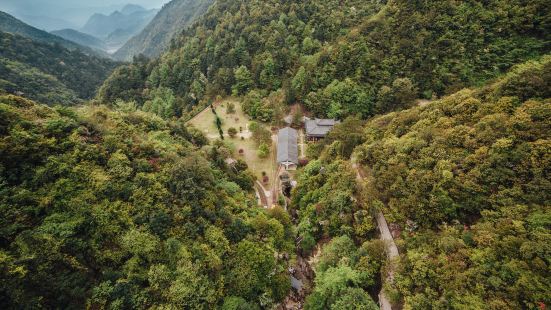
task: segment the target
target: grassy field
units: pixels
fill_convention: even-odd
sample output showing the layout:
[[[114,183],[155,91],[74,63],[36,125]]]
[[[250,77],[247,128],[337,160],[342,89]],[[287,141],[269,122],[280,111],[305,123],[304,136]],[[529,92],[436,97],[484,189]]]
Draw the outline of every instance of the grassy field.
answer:
[[[251,135],[248,129],[248,124],[250,120],[242,110],[240,102],[233,100],[226,100],[216,107],[217,113],[222,120],[222,126],[224,133],[225,141],[233,150],[236,158],[242,159],[248,164],[250,169],[257,177],[260,182],[262,179],[262,172],[266,172],[270,179],[268,185],[263,184],[267,189],[271,188],[273,180],[273,172],[275,169],[275,146],[272,145],[269,157],[261,160],[257,155],[257,147],[256,142],[251,139]],[[202,131],[210,140],[220,139],[215,123],[215,117],[210,108],[207,108],[187,123]],[[232,127],[236,128],[238,132],[236,138],[230,138],[227,133],[228,129]],[[235,113],[231,114],[227,113],[227,102],[232,102],[235,106]],[[239,155],[240,148],[244,151],[243,155]],[[242,127],[242,132],[238,131]]]

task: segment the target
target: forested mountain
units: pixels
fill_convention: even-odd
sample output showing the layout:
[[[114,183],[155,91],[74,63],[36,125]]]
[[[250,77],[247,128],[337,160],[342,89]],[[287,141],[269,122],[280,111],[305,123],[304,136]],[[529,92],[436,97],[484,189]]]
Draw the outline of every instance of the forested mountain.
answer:
[[[315,115],[342,118],[348,115],[360,114],[364,117],[407,106],[413,98],[421,97],[430,98],[451,93],[465,86],[477,85],[502,73],[513,65],[549,51],[549,1],[530,1],[522,6],[515,0],[457,2],[441,1],[434,3],[400,0],[382,1],[285,1],[233,1],[219,0],[193,27],[177,38],[173,47],[159,59],[147,65],[133,64],[116,72],[105,84],[100,95],[102,101],[111,102],[116,99],[133,100],[143,104],[152,89],[170,89],[183,100],[180,109],[185,111],[204,100],[220,94],[246,95],[251,89],[260,89],[264,98],[272,91],[283,89],[287,102],[303,102]],[[117,73],[134,71],[130,81]],[[111,89],[125,89],[124,94],[138,94],[134,96],[123,96]],[[390,93],[398,93],[407,100],[392,99]]]
[[[311,162],[300,175],[298,185],[293,195],[294,205],[300,217],[298,231],[304,251],[311,251],[316,242],[323,239],[334,238],[328,249],[333,274],[344,274],[351,287],[373,288],[372,274],[381,268],[376,244],[369,238],[373,232],[372,221],[368,220],[375,210],[383,210],[392,223],[400,227],[402,256],[394,275],[394,282],[388,289],[397,304],[403,304],[405,309],[534,309],[551,303],[548,290],[551,285],[551,275],[548,266],[551,255],[551,220],[549,207],[551,202],[551,55],[538,60],[519,65],[504,77],[486,87],[463,90],[427,105],[374,118],[365,124],[353,118],[345,120],[321,145],[323,149],[318,160]],[[328,286],[320,279],[314,292],[307,300],[310,309],[326,308],[332,297],[322,290]],[[353,150],[366,172],[365,184],[356,184],[354,172],[346,161]],[[324,264],[318,264],[321,272],[329,267]],[[371,253],[365,262],[360,258],[366,253]]]
[[[0,305],[3,309],[18,308],[49,308],[80,309],[87,306],[91,308],[212,308],[224,305],[258,308],[259,300],[268,305],[284,296],[290,288],[285,265],[277,254],[293,248],[288,215],[279,208],[268,212],[256,207],[256,200],[251,192],[252,180],[243,163],[236,169],[230,168],[223,162],[228,151],[222,144],[199,149],[207,140],[199,133],[187,130],[182,122],[166,122],[155,116],[141,112],[133,112],[130,106],[123,107],[127,112],[115,112],[103,107],[87,107],[76,110],[65,108],[52,109],[16,96],[0,96],[0,203],[2,214],[0,221]]]
[[[378,303],[389,300],[395,309],[545,309],[551,305],[551,120],[551,2],[543,0],[429,1],[395,0],[262,0],[175,0],[167,4],[147,29],[119,54],[133,62],[120,64],[66,47],[32,28],[0,14],[15,34],[0,31],[0,309],[282,309],[379,309]],[[300,127],[304,115],[340,119],[323,140],[301,144],[298,170],[283,173],[271,157],[275,151],[269,145],[287,115],[292,116],[291,126]],[[113,15],[116,19],[148,11],[132,5]],[[116,27],[101,36],[122,39],[130,30]]]
[[[97,37],[105,41],[108,47],[108,52],[115,52],[121,47],[133,36],[141,32],[156,15],[158,11],[157,9],[147,10],[139,6],[127,6],[121,11],[115,11],[109,15],[99,14],[93,14],[80,31]]]
[[[356,151],[372,172],[373,180],[369,185],[376,205],[386,204],[385,210],[399,223],[410,223],[410,228],[418,225],[420,229],[405,234],[405,254],[393,288],[408,308],[501,309],[533,309],[550,304],[551,273],[548,266],[551,255],[551,130],[551,56],[546,56],[539,61],[531,62],[516,67],[502,79],[489,86],[473,90],[464,90],[427,106],[385,116],[370,121],[365,130],[366,143]]]
[[[92,50],[82,45],[80,45],[72,41],[67,40],[61,37],[33,27],[0,10],[0,31],[15,34],[29,38],[37,42],[41,42],[51,44],[58,44],[70,50],[75,50],[79,49],[83,52],[90,54],[95,54]]]
[[[130,61],[135,56],[142,54],[148,57],[153,58],[158,57],[161,53],[167,49],[171,40],[175,35],[179,35],[182,31],[188,27],[198,18],[203,15],[215,0],[173,0],[165,5],[155,17],[140,34],[132,38],[114,54],[115,59],[126,61]]]
[[[109,60],[84,54],[78,50],[69,50],[57,43],[46,43],[36,42],[28,38],[3,32],[0,31],[0,88],[9,93],[22,93],[29,98],[39,100],[48,104],[60,104],[67,105],[76,103],[80,99],[89,99],[94,96],[98,87],[111,72],[117,64]]]
[[[60,30],[53,31],[50,33],[70,41],[74,42],[83,46],[85,46],[101,51],[106,51],[107,49],[106,43],[102,40],[93,36],[83,33],[73,29],[64,29]]]

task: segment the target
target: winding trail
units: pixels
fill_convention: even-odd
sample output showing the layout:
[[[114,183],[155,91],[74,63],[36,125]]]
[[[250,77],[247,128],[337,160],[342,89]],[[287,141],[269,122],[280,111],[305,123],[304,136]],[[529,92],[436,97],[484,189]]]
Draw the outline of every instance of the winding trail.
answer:
[[[394,279],[394,266],[399,257],[399,253],[389,228],[385,217],[382,211],[378,209],[376,216],[375,215],[380,235],[380,239],[384,241],[386,245],[387,259],[390,263],[390,267],[387,274],[384,283],[392,283]],[[382,287],[379,296],[379,305],[382,310],[392,310],[392,305],[389,300]],[[353,169],[356,171],[356,177],[359,184],[363,184],[364,179],[366,178],[363,171],[358,163],[357,163],[355,158],[351,159]]]

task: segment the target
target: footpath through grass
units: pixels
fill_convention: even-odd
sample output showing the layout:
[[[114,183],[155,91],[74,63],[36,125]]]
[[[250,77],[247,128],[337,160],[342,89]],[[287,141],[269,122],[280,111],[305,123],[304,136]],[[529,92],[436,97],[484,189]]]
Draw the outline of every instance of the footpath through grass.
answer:
[[[264,187],[267,189],[271,188],[274,180],[272,180],[276,166],[275,160],[276,147],[272,145],[269,156],[263,159],[259,158],[257,154],[258,148],[256,142],[252,139],[250,131],[248,129],[248,125],[251,120],[242,110],[241,102],[231,99],[222,101],[216,108],[216,112],[222,121],[222,128],[224,132],[224,137],[227,144],[234,152],[236,159],[242,159],[248,164],[249,168],[255,175],[262,184],[263,171],[270,178],[267,184],[263,183]],[[206,108],[187,123],[202,131],[209,139],[213,141],[220,138],[215,122],[215,117],[210,108]],[[228,129],[233,127],[238,131],[237,135],[232,139],[228,134]],[[229,102],[234,103],[235,109],[235,113],[228,113],[227,108]],[[243,155],[239,154],[239,149],[243,149]],[[264,123],[259,125],[267,127]]]

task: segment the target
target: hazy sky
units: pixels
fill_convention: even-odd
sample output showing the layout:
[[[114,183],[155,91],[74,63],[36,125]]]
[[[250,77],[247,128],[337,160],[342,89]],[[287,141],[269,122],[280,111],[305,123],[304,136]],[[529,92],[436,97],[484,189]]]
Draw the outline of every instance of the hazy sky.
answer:
[[[11,14],[34,26],[48,30],[55,30],[53,28],[59,28],[63,26],[77,28],[81,27],[92,14],[97,13],[108,14],[122,7],[127,4],[138,4],[148,9],[160,7],[171,0],[0,0],[0,10]]]
[[[47,6],[72,9],[72,8],[85,7],[98,7],[121,6],[129,3],[138,4],[146,8],[159,8],[169,0],[2,0],[0,3],[0,8],[5,7],[30,7],[34,6],[37,7],[43,7]]]

